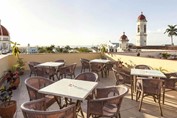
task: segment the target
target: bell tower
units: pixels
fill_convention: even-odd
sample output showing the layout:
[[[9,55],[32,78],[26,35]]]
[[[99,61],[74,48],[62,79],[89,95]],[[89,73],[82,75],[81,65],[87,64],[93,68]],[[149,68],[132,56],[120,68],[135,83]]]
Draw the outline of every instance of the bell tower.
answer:
[[[142,14],[138,17],[137,22],[137,29],[136,42],[136,46],[146,46],[147,38],[147,22],[146,18],[143,14],[143,12],[140,13]]]

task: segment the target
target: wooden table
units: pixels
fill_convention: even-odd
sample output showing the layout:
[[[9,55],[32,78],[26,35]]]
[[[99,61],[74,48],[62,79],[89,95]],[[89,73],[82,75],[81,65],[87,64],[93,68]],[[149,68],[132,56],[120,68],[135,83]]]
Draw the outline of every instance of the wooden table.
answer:
[[[39,90],[40,94],[41,93],[57,96],[60,96],[73,99],[77,100],[77,104],[78,110],[82,113],[80,114],[84,117],[81,107],[81,103],[80,102],[84,100],[85,100],[85,99],[89,94],[89,92],[90,94],[97,85],[99,83],[97,82],[84,81],[80,80],[69,79],[63,78],[65,79],[62,79],[50,85]]]
[[[136,88],[136,77],[140,76],[147,77],[163,78],[167,78],[166,77],[162,72],[158,70],[154,70],[140,69],[131,69],[131,73],[129,73],[133,76],[132,80],[133,78],[133,82],[131,86],[134,86],[131,88],[133,88],[132,92],[133,91],[132,93],[131,91],[131,96],[133,100],[133,92],[137,89]]]

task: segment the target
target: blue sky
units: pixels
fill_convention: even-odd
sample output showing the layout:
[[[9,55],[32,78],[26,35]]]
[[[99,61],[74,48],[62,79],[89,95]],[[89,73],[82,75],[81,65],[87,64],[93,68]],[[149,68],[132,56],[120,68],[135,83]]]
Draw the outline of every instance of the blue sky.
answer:
[[[76,45],[95,45],[107,43],[110,39],[111,42],[119,42],[119,39],[123,32],[128,36],[130,43],[136,43],[136,25],[137,19],[141,12],[146,16],[147,21],[147,29],[148,33],[147,42],[148,45],[162,45],[171,43],[170,37],[167,36],[164,32],[168,25],[172,25],[177,24],[177,1],[175,0],[109,0],[0,0],[1,7],[0,8],[0,14],[1,24],[7,28],[10,33],[11,39],[12,41],[20,43],[23,46],[27,46],[28,43],[33,46],[40,45],[57,45],[71,45],[69,46]],[[177,45],[177,37],[174,37],[174,44]]]

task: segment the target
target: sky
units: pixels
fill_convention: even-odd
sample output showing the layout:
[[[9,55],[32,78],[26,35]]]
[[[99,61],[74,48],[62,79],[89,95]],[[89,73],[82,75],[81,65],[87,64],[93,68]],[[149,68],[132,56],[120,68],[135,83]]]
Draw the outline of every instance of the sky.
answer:
[[[130,43],[136,43],[136,35],[137,19],[141,12],[146,16],[147,22],[147,45],[160,45],[171,44],[171,41],[167,34],[164,34],[165,30],[169,25],[173,25],[177,24],[177,0],[0,0],[0,14],[1,24],[6,27],[10,34],[11,41],[19,43],[22,46],[26,46],[29,44],[32,46],[48,46],[52,45],[59,46],[63,46],[67,45],[74,46],[84,46],[89,45],[93,46],[107,43],[110,41],[114,43],[118,43],[124,31],[128,38]],[[177,37],[174,37],[174,44],[177,45]]]

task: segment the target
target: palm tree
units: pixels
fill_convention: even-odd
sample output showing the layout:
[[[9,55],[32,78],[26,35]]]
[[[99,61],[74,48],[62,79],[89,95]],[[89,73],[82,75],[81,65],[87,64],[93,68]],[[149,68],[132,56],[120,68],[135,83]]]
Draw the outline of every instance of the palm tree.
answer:
[[[168,25],[168,27],[164,33],[168,33],[168,36],[171,37],[171,41],[172,45],[174,45],[173,40],[173,36],[177,36],[177,28],[176,27],[177,25]]]

